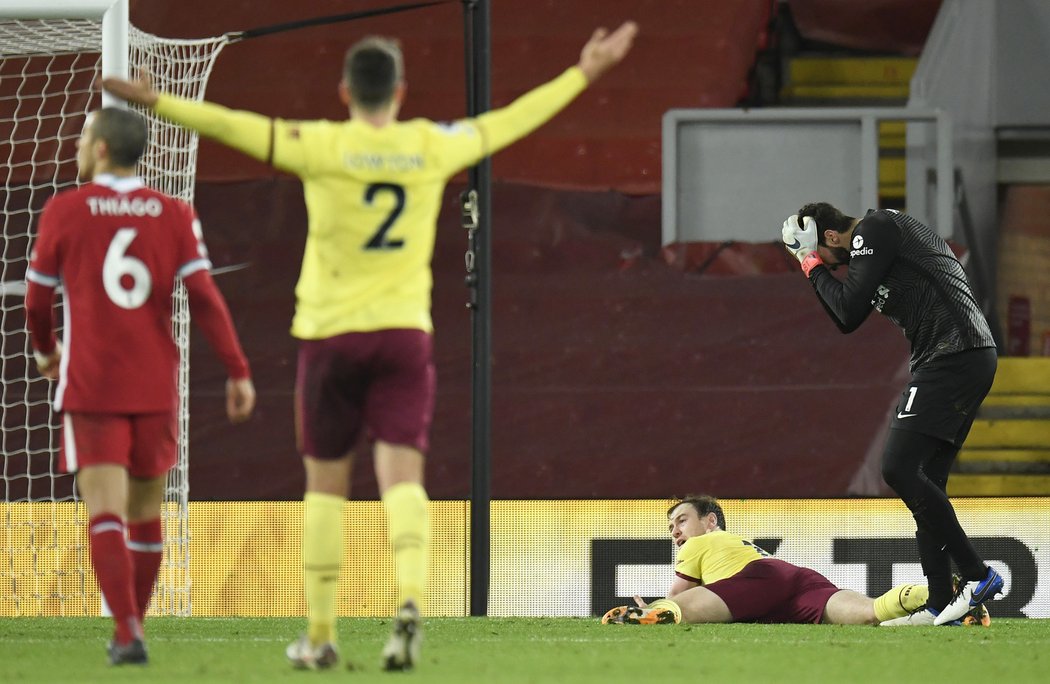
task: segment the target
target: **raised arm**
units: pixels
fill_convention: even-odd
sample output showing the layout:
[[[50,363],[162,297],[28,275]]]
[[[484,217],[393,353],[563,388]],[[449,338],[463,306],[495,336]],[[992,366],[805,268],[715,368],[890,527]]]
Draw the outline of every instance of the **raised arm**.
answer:
[[[591,38],[584,46],[581,52],[580,59],[577,65],[587,78],[588,83],[592,83],[609,69],[620,62],[630,50],[638,30],[637,23],[628,20],[611,34],[604,27],[596,29]]]
[[[144,71],[140,71],[137,77],[131,80],[109,77],[103,79],[103,88],[115,96],[130,102],[152,108],[159,116],[168,119],[264,162],[268,162],[271,156],[272,131],[273,121],[268,117],[252,112],[231,109],[211,103],[188,100],[160,93],[154,89],[150,79]]]
[[[591,83],[622,60],[630,50],[638,30],[635,22],[627,21],[610,34],[604,27],[596,30],[583,48],[578,62],[556,78],[531,90],[504,107],[480,115],[472,121],[480,133],[474,140],[452,139],[447,141],[447,156],[451,170],[456,170],[469,166],[523,138],[548,121],[570,103]]]

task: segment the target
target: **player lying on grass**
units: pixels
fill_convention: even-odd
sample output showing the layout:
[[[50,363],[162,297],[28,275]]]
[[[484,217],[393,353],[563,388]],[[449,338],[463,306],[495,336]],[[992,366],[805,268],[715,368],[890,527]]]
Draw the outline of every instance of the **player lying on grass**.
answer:
[[[909,624],[906,617],[924,608],[928,595],[927,586],[903,583],[875,599],[853,591],[839,588],[815,571],[774,558],[751,542],[724,530],[725,520],[720,504],[713,496],[688,496],[668,510],[669,530],[678,550],[674,579],[667,597],[648,605],[636,595],[637,606],[617,606],[606,613],[601,622],[630,624],[751,622],[770,623],[883,624]]]

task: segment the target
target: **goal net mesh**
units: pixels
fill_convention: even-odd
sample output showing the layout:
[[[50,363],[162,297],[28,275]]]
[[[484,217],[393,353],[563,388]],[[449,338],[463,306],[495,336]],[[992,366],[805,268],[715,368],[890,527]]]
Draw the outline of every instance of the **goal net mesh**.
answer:
[[[58,473],[59,419],[50,407],[51,386],[34,369],[24,315],[24,277],[39,215],[47,199],[58,191],[77,186],[76,142],[88,113],[102,106],[98,83],[101,74],[102,20],[60,19],[26,20],[0,19],[0,161],[3,243],[0,279],[0,353],[2,420],[1,444],[3,501],[0,522],[0,616],[43,615],[97,615],[104,608],[90,564],[87,536],[87,511],[78,496],[73,475]],[[168,478],[164,511],[165,547],[164,564],[150,607],[150,614],[187,615],[191,612],[189,564],[188,491],[188,381],[189,313],[185,291],[180,283],[173,298],[174,336],[180,350],[179,462]],[[178,40],[157,37],[130,27],[128,65],[132,73],[144,68],[160,90],[200,100],[214,61],[228,39]],[[198,136],[142,112],[149,124],[150,144],[138,171],[148,185],[185,200],[193,201]]]

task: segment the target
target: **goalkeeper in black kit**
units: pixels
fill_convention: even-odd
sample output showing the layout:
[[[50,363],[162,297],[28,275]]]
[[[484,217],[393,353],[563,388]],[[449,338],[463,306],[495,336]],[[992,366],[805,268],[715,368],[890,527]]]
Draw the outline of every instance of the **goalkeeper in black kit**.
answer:
[[[914,515],[920,563],[929,585],[929,598],[925,609],[891,622],[906,625],[955,625],[968,611],[1003,592],[1004,579],[979,556],[961,526],[945,490],[950,469],[993,382],[997,363],[995,344],[987,322],[976,301],[961,264],[943,239],[921,222],[905,214],[890,210],[869,211],[863,220],[848,216],[828,203],[806,204],[783,223],[782,238],[786,248],[796,257],[825,309],[843,334],[855,331],[874,308],[900,327],[911,345],[911,380],[904,389],[891,423],[882,462],[882,476]],[[826,266],[849,265],[846,279],[836,279]],[[953,592],[951,561],[955,561],[963,580]]]

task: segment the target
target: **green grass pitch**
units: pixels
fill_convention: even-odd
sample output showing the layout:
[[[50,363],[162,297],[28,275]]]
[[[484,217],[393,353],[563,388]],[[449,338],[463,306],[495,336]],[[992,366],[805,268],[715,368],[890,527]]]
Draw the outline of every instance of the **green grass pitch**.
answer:
[[[389,628],[389,619],[341,619],[339,628],[343,663],[333,672],[292,671],[283,657],[284,646],[305,626],[302,619],[154,618],[146,622],[151,661],[147,667],[109,667],[103,649],[112,629],[106,618],[1,618],[0,625],[0,682],[60,683],[123,682],[202,684],[209,682],[384,682],[397,681],[457,683],[466,682],[702,682],[725,684],[740,682],[838,682],[923,683],[989,681],[997,684],[1050,681],[1050,620],[994,619],[991,628],[884,628],[848,626],[781,625],[601,626],[596,619],[556,618],[427,618],[422,663],[411,673],[384,673],[379,666],[379,653]]]

